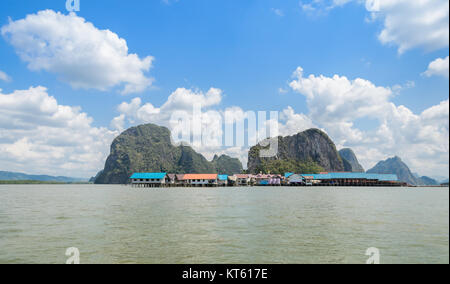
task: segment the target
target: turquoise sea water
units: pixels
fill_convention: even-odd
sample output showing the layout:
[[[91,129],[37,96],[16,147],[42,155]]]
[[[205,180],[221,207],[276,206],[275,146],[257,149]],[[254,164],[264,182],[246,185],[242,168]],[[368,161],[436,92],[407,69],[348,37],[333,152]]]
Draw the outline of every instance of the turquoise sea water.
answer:
[[[449,263],[449,188],[268,188],[174,189],[139,189],[122,186],[73,185],[0,185],[0,263],[65,263],[68,258],[65,254],[67,247],[79,248],[81,263],[365,263],[368,257],[364,254],[369,247],[379,248],[382,263]]]

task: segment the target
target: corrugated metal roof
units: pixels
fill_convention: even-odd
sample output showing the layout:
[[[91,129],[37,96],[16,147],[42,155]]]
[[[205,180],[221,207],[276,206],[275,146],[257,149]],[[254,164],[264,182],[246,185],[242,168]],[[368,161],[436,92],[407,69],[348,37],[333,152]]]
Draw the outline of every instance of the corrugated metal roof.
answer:
[[[358,173],[328,173],[324,174],[302,174],[302,176],[307,177],[311,177],[316,180],[342,179],[366,179],[370,180],[389,181],[398,181],[398,179],[397,175],[391,174],[378,174]]]
[[[221,181],[227,181],[228,179],[228,175],[218,175],[218,179]]]
[[[166,175],[166,173],[135,173],[129,178],[132,179],[164,179]]]
[[[289,182],[294,183],[298,183],[303,182],[303,176],[298,174],[293,174],[289,176]]]

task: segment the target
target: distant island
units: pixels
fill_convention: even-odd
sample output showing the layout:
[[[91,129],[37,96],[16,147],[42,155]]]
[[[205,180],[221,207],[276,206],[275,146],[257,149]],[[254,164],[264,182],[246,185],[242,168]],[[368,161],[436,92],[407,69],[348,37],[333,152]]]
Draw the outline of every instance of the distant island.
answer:
[[[30,184],[69,184],[64,182],[51,181],[47,181],[29,180],[0,180],[0,185],[10,185],[25,184],[23,185]]]
[[[416,177],[411,171],[408,166],[404,163],[400,157],[394,157],[388,159],[384,161],[381,161],[371,169],[366,172],[369,173],[373,173],[384,174],[388,173],[395,174],[399,177],[399,181],[400,180],[414,186],[439,186],[440,184],[439,182],[431,178],[425,176],[421,177]]]
[[[31,175],[23,173],[16,172],[0,171],[0,184],[57,184],[80,183],[88,183],[88,179],[70,177],[60,176],[38,175]]]
[[[278,137],[279,147],[278,154],[272,158],[261,158],[259,152],[264,148],[259,144],[251,147],[248,154],[248,170],[244,171],[241,162],[237,159],[224,155],[215,157],[211,162],[190,147],[185,145],[175,146],[171,143],[171,134],[169,129],[152,124],[147,124],[133,127],[125,131],[114,140],[111,146],[111,151],[105,163],[105,168],[98,173],[96,177],[91,178],[91,182],[98,184],[126,184],[133,173],[163,173],[190,174],[217,174],[234,175],[243,173],[248,174],[270,174],[301,173],[316,174],[324,172],[366,173],[361,165],[352,149],[346,148],[338,151],[335,144],[326,133],[318,129],[310,129],[292,136]],[[430,177],[414,177],[407,165],[397,156],[380,162],[374,167],[366,172],[370,174],[392,174],[397,175],[399,181],[414,186],[436,186],[441,184]]]

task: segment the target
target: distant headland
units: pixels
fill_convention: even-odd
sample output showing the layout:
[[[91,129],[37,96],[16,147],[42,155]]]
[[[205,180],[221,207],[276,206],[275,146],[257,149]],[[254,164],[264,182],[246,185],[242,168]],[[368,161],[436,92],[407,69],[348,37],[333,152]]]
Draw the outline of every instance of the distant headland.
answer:
[[[315,184],[310,179],[327,180],[321,184],[372,184],[375,180],[379,186],[389,182],[393,185],[430,186],[438,186],[439,182],[427,177],[417,177],[413,175],[407,166],[398,156],[379,163],[373,168],[365,172],[353,151],[347,148],[338,151],[334,143],[326,133],[318,129],[310,129],[288,137],[278,137],[278,152],[276,156],[271,158],[261,158],[259,154],[263,148],[260,143],[250,148],[248,155],[248,170],[244,171],[241,162],[237,159],[225,155],[217,156],[210,162],[203,156],[190,147],[185,145],[175,146],[171,143],[171,134],[169,129],[152,124],[146,124],[133,127],[125,131],[114,140],[111,146],[111,151],[106,161],[104,169],[90,180],[97,184],[126,184],[133,183],[133,174],[165,175],[161,180],[167,178],[170,183],[175,182],[174,178],[181,178],[181,175],[215,175],[215,183],[220,184],[219,176],[236,177],[246,174],[248,179],[270,184],[286,183],[289,173],[296,174],[297,178],[302,177],[305,184]],[[192,178],[197,181],[201,178]]]

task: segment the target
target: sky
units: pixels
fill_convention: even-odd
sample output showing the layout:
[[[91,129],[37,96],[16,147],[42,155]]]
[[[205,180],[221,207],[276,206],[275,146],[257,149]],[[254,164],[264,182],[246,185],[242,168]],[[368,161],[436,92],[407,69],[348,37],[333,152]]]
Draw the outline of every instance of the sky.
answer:
[[[400,156],[414,172],[440,179],[447,178],[449,169],[449,0],[285,0],[154,0],[148,1],[80,0],[80,11],[67,11],[66,0],[2,0],[0,4],[0,170],[81,177],[90,177],[103,168],[112,140],[128,127],[148,123],[172,127],[174,112],[183,111],[193,118],[193,104],[202,103],[202,130],[210,133],[212,138],[222,141],[225,124],[221,120],[227,112],[237,119],[245,119],[247,111],[279,111],[279,119],[275,122],[281,135],[292,135],[312,127],[323,129],[334,141],[338,149],[351,147],[366,170],[388,157]],[[209,159],[215,154],[227,154],[241,159],[245,165],[249,142],[245,147],[216,145],[207,141],[194,147]]]

